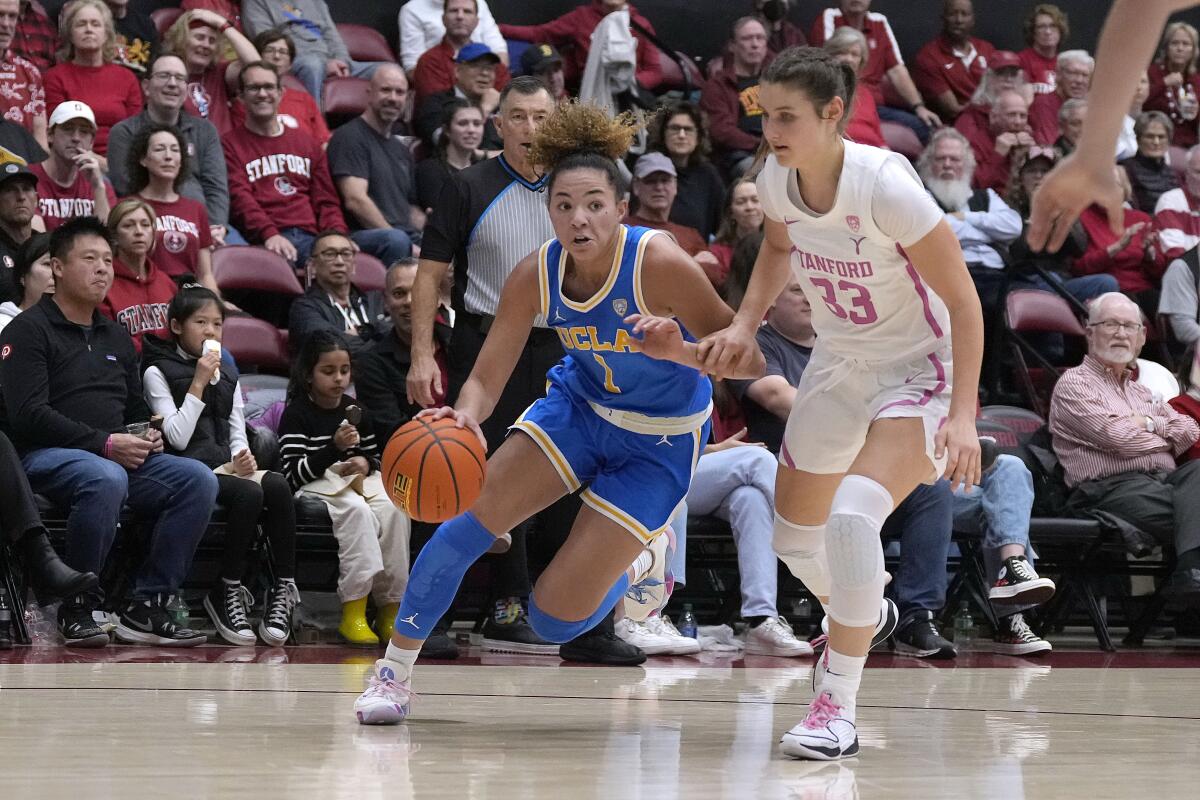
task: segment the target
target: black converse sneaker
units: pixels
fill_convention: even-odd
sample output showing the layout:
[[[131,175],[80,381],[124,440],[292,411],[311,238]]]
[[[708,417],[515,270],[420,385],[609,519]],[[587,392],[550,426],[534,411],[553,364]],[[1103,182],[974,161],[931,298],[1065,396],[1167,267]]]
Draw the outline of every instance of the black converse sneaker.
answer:
[[[1039,577],[1024,555],[1007,558],[1000,570],[996,581],[989,591],[989,599],[997,604],[1008,605],[1036,605],[1046,602],[1054,595],[1056,588],[1053,580]]]
[[[1046,653],[1052,650],[1052,644],[1037,636],[1029,627],[1022,614],[1018,613],[1000,619],[998,628],[990,647],[994,653],[1017,656]]]
[[[92,605],[80,595],[63,601],[58,612],[59,629],[63,636],[67,646],[78,647],[103,647],[109,643],[109,634],[94,620]]]
[[[264,596],[264,615],[258,629],[259,635],[267,646],[276,647],[285,644],[291,636],[293,608],[301,602],[298,588],[293,580],[279,580]]]
[[[253,629],[248,619],[247,607],[252,604],[252,597],[248,589],[239,582],[232,583],[222,580],[204,597],[203,605],[221,638],[230,644],[240,646],[253,646],[256,642]]]
[[[191,647],[202,644],[207,637],[190,629],[178,627],[165,607],[171,595],[160,593],[148,599],[132,601],[122,613],[116,631],[116,638],[121,642],[169,646]]]
[[[919,609],[906,615],[897,628],[894,635],[894,645],[896,652],[921,658],[942,659],[954,659],[957,655],[956,646],[942,636],[933,619],[933,612],[925,609]]]

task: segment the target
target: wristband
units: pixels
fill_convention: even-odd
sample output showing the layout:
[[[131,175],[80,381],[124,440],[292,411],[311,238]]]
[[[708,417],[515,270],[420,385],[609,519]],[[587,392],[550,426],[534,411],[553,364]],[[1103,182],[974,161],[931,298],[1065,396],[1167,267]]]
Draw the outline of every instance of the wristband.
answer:
[[[108,458],[110,457],[111,444],[111,440],[112,436],[110,434],[106,439],[102,449],[102,453],[103,457]]]
[[[226,20],[225,23],[218,28],[219,33],[223,33],[229,29],[233,27],[233,25],[230,21]]]

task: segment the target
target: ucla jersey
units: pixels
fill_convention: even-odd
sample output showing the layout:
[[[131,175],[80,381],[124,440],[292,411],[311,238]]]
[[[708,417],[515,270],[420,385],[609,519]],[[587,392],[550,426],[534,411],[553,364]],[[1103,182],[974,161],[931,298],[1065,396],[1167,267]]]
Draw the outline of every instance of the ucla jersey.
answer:
[[[560,242],[552,239],[539,249],[539,281],[542,311],[549,326],[554,327],[568,355],[550,371],[549,378],[600,409],[654,418],[690,418],[706,412],[711,404],[711,383],[696,370],[673,362],[651,358],[634,350],[635,338],[623,320],[632,313],[650,314],[641,292],[641,267],[649,240],[661,231],[621,225],[616,255],[605,285],[591,298],[581,303],[566,297],[561,290],[567,256]],[[695,339],[684,329],[683,338],[694,343]]]

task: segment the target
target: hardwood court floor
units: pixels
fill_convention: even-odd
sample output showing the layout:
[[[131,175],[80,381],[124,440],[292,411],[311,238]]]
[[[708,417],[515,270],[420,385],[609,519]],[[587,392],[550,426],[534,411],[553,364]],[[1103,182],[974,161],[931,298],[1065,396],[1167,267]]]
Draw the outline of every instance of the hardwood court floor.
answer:
[[[833,766],[781,759],[774,747],[781,733],[801,719],[810,696],[811,659],[653,659],[640,669],[561,666],[556,660],[475,654],[460,662],[417,665],[418,705],[407,724],[390,728],[359,727],[350,712],[370,657],[334,647],[240,650],[210,646],[188,653],[115,646],[98,653],[72,654],[56,648],[20,648],[0,655],[0,798],[52,800],[159,798],[537,799],[604,800],[689,800],[693,798],[991,798],[1002,799],[1200,798],[1200,658],[1182,653],[1056,653],[1046,662],[975,655],[948,667],[888,656],[872,656],[859,705],[860,758]]]

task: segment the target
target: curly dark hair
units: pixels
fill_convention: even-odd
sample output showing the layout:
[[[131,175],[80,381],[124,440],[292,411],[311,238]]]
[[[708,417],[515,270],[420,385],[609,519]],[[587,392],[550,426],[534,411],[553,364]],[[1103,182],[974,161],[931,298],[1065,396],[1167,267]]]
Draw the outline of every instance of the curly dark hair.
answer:
[[[697,130],[697,146],[688,157],[686,166],[691,167],[707,162],[712,149],[707,116],[698,105],[689,101],[679,101],[663,108],[649,126],[649,149],[671,156],[666,146],[667,136],[667,127],[674,116],[685,115],[689,117]]]
[[[571,169],[584,168],[598,169],[607,175],[610,184],[619,195],[624,193],[623,178],[615,162],[626,155],[636,134],[645,126],[645,119],[631,112],[625,112],[615,117],[597,106],[576,101],[559,107],[546,120],[535,136],[530,155],[531,161],[545,170],[550,176],[550,184],[548,188],[552,189],[556,176]]]
[[[147,155],[151,138],[158,133],[169,133],[176,139],[180,150],[180,167],[173,186],[177,193],[189,175],[190,165],[187,140],[179,130],[173,126],[155,123],[147,126],[135,135],[130,146],[126,166],[131,194],[138,194],[146,188],[150,181],[149,171],[141,162]]]

